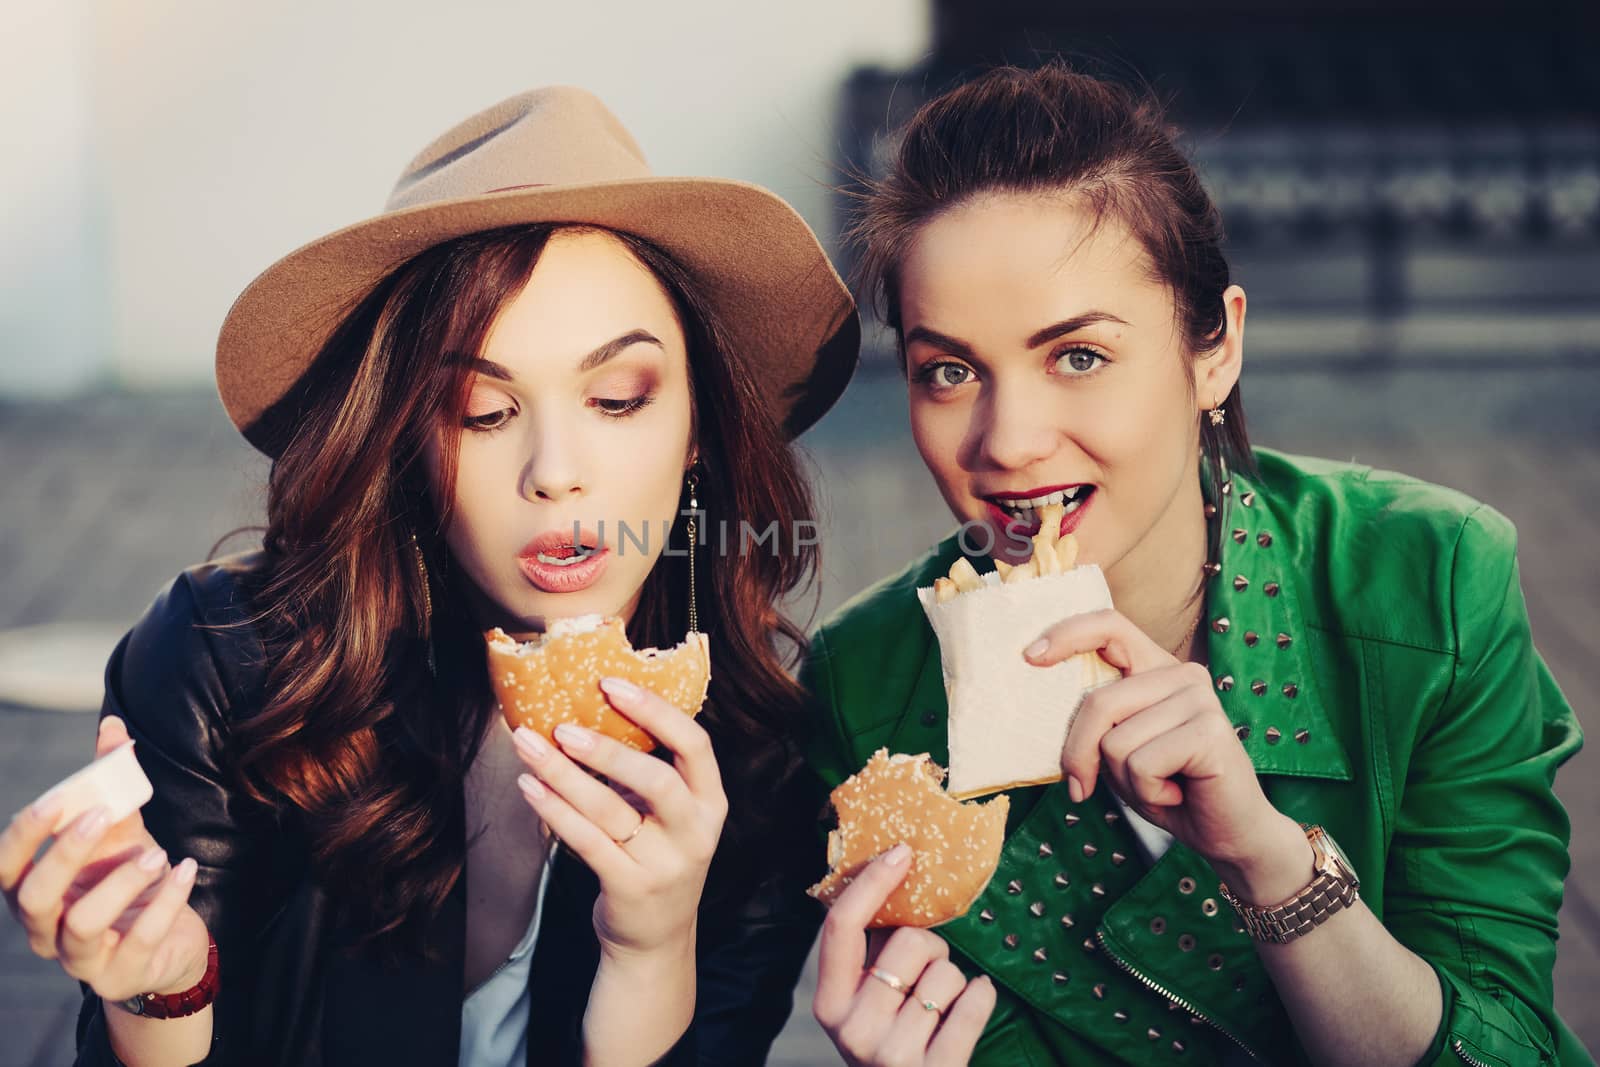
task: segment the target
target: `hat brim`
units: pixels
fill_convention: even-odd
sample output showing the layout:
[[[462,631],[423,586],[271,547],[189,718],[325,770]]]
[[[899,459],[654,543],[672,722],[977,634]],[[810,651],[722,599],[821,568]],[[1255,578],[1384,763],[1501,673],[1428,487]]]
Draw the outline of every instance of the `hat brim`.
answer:
[[[216,357],[217,390],[232,421],[254,446],[272,456],[283,437],[267,413],[296,384],[338,325],[383,278],[416,254],[450,239],[503,227],[544,222],[590,225],[633,234],[661,247],[691,274],[791,438],[813,425],[841,394],[857,363],[861,328],[852,299],[809,227],[785,201],[759,186],[722,178],[643,178],[578,185],[528,187],[425,204],[380,215],[322,237],[285,256],[257,277],[234,302],[220,331]]]

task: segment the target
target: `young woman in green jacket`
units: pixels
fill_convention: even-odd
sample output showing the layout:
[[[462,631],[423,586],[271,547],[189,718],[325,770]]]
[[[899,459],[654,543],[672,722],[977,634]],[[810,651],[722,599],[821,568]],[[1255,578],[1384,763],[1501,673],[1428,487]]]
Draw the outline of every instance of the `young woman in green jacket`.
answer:
[[[1083,560],[1103,568],[1116,610],[1061,619],[1021,655],[1040,667],[1097,648],[1124,676],[1085,698],[1064,745],[1062,783],[1012,791],[1009,831],[997,874],[965,917],[932,931],[905,929],[868,941],[862,926],[906,869],[903,852],[879,857],[834,906],[824,928],[815,1013],[850,1064],[1234,1063],[1548,1064],[1590,1062],[1553,1010],[1552,973],[1570,826],[1550,783],[1582,741],[1576,721],[1531,642],[1509,521],[1460,494],[1394,474],[1251,449],[1239,397],[1246,294],[1229,280],[1217,212],[1153,106],[1117,86],[1052,65],[1038,71],[996,70],[929,103],[910,121],[896,162],[866,198],[860,227],[867,278],[901,344],[914,440],[962,531],[845,607],[817,633],[805,677],[821,709],[812,762],[829,786],[858,770],[876,748],[948,758],[940,652],[914,593],[965,554],[980,571],[1025,559],[1043,498],[1065,496]]]

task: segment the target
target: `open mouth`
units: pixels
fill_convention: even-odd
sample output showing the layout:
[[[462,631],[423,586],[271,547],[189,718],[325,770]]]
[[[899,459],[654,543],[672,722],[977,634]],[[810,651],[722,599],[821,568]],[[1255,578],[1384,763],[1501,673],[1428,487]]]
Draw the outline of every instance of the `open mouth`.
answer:
[[[590,546],[568,544],[539,551],[533,556],[539,563],[559,567],[567,567],[586,561],[597,549]]]
[[[1001,495],[992,495],[984,498],[1007,517],[1010,524],[1036,530],[1040,523],[1039,510],[1048,505],[1055,504],[1064,506],[1066,515],[1070,516],[1086,504],[1095,491],[1095,485],[1082,484],[1030,497],[1012,497]]]
[[[519,553],[520,558],[551,566],[573,566],[598,552],[599,537],[576,521],[565,528],[549,530],[533,538]]]
[[[583,528],[570,528],[564,531],[554,530],[540,535],[523,548],[518,557],[518,565],[525,577],[542,591],[554,593],[574,592],[594,584],[605,571],[611,552],[600,544],[598,536]]]

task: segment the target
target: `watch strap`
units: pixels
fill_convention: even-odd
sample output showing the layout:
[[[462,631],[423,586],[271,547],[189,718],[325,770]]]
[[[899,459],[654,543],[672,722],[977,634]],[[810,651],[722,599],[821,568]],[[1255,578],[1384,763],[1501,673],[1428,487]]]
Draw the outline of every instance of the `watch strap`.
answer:
[[[1325,861],[1326,850],[1318,840],[1327,834],[1320,827],[1311,826],[1304,828],[1317,853],[1318,862],[1316,874],[1308,884],[1287,901],[1267,907],[1246,904],[1235,895],[1224,882],[1218,886],[1220,893],[1234,909],[1249,936],[1258,941],[1285,944],[1305,935],[1336,913],[1350,906],[1358,899],[1359,882],[1354,873],[1339,860]]]

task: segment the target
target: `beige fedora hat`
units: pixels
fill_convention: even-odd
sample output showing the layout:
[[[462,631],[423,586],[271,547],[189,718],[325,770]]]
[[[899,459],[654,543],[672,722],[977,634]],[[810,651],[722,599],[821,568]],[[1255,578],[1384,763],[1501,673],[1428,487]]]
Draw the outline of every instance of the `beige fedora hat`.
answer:
[[[384,277],[413,256],[445,240],[501,227],[542,222],[585,224],[630,233],[660,246],[688,271],[718,315],[791,437],[813,424],[841,394],[856,365],[861,330],[852,299],[809,227],[787,203],[766,189],[737,180],[653,176],[636,142],[615,116],[591,93],[572,87],[548,87],[520,94],[470,117],[431,143],[406,167],[381,214],[309,243],[270,266],[236,299],[220,331],[216,361],[218,391],[230,418],[252,444],[271,455],[282,438],[274,405],[286,397],[341,321]]]

